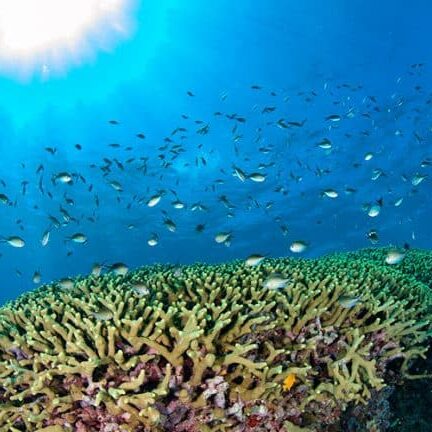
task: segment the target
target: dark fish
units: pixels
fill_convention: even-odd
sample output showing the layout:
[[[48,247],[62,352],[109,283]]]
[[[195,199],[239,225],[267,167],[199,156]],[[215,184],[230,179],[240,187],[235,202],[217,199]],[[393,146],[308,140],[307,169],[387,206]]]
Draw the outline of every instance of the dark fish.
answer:
[[[6,205],[11,205],[11,203],[8,197],[4,194],[0,194],[0,202]]]
[[[305,119],[301,122],[293,121],[289,121],[287,122],[288,126],[299,127],[303,127],[306,121],[306,119]]]
[[[372,229],[366,234],[366,238],[367,236],[368,240],[370,240],[372,244],[375,244],[379,242],[379,238],[377,230],[373,229]]]
[[[197,134],[204,135],[208,134],[209,130],[209,125],[207,124],[196,131]]]
[[[198,233],[202,233],[205,229],[205,224],[197,224],[195,228],[195,231]]]
[[[283,119],[279,119],[277,122],[278,127],[285,129],[289,128],[288,127],[288,126]]]
[[[285,129],[289,128],[290,127],[301,127],[305,124],[306,120],[306,119],[301,122],[295,121],[286,121],[283,119],[279,119],[277,122],[278,127]]]
[[[275,111],[276,109],[276,107],[272,106],[268,106],[264,107],[262,111],[260,112],[264,114],[265,113],[271,113]]]

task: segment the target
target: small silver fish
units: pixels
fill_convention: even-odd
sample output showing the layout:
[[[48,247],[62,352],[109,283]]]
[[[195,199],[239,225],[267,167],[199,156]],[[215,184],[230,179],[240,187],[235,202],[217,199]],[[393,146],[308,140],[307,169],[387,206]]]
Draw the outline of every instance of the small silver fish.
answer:
[[[264,182],[266,179],[266,175],[259,173],[253,173],[248,176],[249,179],[255,182]]]
[[[359,296],[350,295],[348,294],[344,294],[346,295],[341,295],[338,299],[338,303],[344,308],[350,309],[357,305],[361,300]]]
[[[240,181],[244,182],[246,180],[247,176],[241,169],[235,166],[233,166],[233,171],[234,169],[233,176],[237,177]]]
[[[86,243],[87,241],[87,236],[81,233],[76,233],[71,236],[67,238],[69,240],[75,243],[82,244]]]
[[[110,271],[114,272],[117,275],[125,275],[128,271],[129,270],[127,266],[125,264],[121,263],[114,263],[109,267]]]
[[[151,197],[147,202],[147,206],[149,207],[153,207],[157,205],[160,201],[163,195],[159,194]]]
[[[300,253],[304,252],[307,248],[308,247],[308,243],[304,241],[300,240],[299,240],[292,242],[290,246],[290,251],[294,253]]]
[[[273,290],[277,290],[284,289],[289,281],[289,279],[285,277],[278,273],[272,273],[265,279],[263,283],[263,287],[266,289]]]
[[[220,243],[224,243],[230,240],[232,236],[231,232],[218,232],[214,238],[216,242],[217,243],[222,244]]]
[[[332,189],[327,189],[323,191],[322,195],[333,199],[338,197],[338,192],[336,190]]]
[[[132,290],[139,295],[144,296],[149,294],[150,292],[148,286],[142,283],[135,283],[131,285]]]
[[[402,204],[403,200],[403,197],[402,197],[398,199],[394,202],[394,206],[396,207],[398,207]]]
[[[387,254],[385,259],[385,263],[391,265],[396,265],[400,263],[404,259],[406,254],[402,251],[397,249],[391,249]]]
[[[384,172],[380,169],[374,169],[372,174],[371,179],[374,181],[378,180],[380,177],[384,176]]]
[[[113,317],[113,313],[109,309],[105,307],[101,307],[100,309],[95,312],[92,313],[93,317],[97,319],[95,320],[102,321],[107,321],[112,319]]]
[[[339,122],[341,120],[341,116],[336,114],[332,114],[334,115],[330,115],[326,117],[325,116],[325,120],[333,122]]]
[[[199,202],[191,205],[191,211],[208,211],[208,208]]]
[[[50,231],[48,230],[44,232],[43,235],[41,239],[41,243],[44,247],[48,244],[50,236]]]
[[[39,271],[35,271],[32,277],[32,282],[36,284],[39,284],[41,281],[41,275]]]
[[[53,183],[55,183],[59,182],[64,184],[68,184],[72,182],[73,179],[71,174],[70,174],[66,172],[62,172],[57,174],[52,178]]]
[[[423,175],[416,173],[418,174],[415,174],[411,181],[412,185],[415,186],[419,185],[422,182],[429,176],[427,175]]]
[[[101,273],[104,266],[98,263],[94,263],[92,267],[91,274],[93,276],[100,276]]]
[[[74,286],[74,281],[70,278],[61,278],[57,283],[61,289],[68,290],[73,288]]]
[[[25,240],[18,236],[9,236],[11,237],[2,238],[0,241],[8,243],[11,246],[17,248],[21,248],[25,246]]]
[[[325,138],[316,145],[322,149],[323,149],[327,150],[332,148],[332,144],[330,140],[326,138]]]
[[[153,247],[157,245],[159,241],[159,238],[157,234],[155,233],[153,233],[149,239],[147,241],[148,245]]]
[[[179,200],[176,200],[171,203],[174,208],[177,209],[183,209],[185,206],[185,204]]]
[[[109,185],[115,190],[119,192],[122,192],[123,190],[122,185],[117,181],[112,181],[108,183],[110,184]]]
[[[377,204],[374,204],[370,206],[367,213],[368,213],[368,216],[373,217],[375,217],[379,215],[381,210],[381,206]]]
[[[260,264],[265,258],[265,256],[258,254],[251,254],[245,261],[245,265],[248,266],[256,266]]]
[[[171,219],[167,218],[166,218],[163,223],[169,231],[174,232],[176,231],[177,227],[175,223]]]

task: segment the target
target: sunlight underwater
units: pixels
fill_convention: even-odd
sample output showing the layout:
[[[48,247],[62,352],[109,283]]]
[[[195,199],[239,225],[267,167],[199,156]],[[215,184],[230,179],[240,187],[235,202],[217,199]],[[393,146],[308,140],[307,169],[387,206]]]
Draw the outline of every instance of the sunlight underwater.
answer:
[[[41,0],[34,1],[22,0],[3,0],[0,4],[0,61],[2,74],[25,81],[37,76],[43,79],[66,74],[70,68],[95,58],[98,52],[111,50],[121,41],[131,36],[134,29],[133,13],[135,0]]]

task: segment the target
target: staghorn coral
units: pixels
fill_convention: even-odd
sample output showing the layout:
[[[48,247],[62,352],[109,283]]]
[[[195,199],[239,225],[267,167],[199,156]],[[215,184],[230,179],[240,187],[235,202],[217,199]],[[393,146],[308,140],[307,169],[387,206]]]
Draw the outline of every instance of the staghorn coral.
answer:
[[[427,250],[413,249],[407,249],[405,252],[405,258],[398,264],[394,265],[394,268],[403,273],[412,276],[421,282],[432,288],[432,252]],[[383,248],[373,248],[365,249],[355,252],[350,252],[347,256],[351,259],[367,259],[379,263],[384,264],[385,258],[388,252],[393,248],[385,247]]]
[[[384,388],[389,377],[408,375],[412,360],[425,355],[432,310],[432,293],[423,283],[395,269],[368,258],[367,253],[355,260],[348,255],[336,255],[317,260],[269,259],[254,268],[239,262],[212,266],[199,264],[178,269],[168,266],[146,267],[122,276],[110,274],[76,280],[73,289],[64,290],[54,283],[24,295],[0,310],[0,431],[137,431],[207,432],[212,431],[324,431],[339,421],[340,414],[351,404],[366,403],[374,392]],[[267,276],[275,271],[290,280],[283,291],[265,290],[262,285]],[[346,293],[361,295],[362,301],[350,309],[342,308],[337,299]],[[296,375],[295,384],[285,391],[282,384],[289,374]]]
[[[389,407],[392,413],[392,424],[387,430],[402,432],[414,431],[418,432],[430,430],[430,414],[432,383],[432,351],[430,348],[425,359],[420,359],[415,362],[411,369],[417,372],[417,376],[424,379],[411,380],[403,385],[397,385],[389,398]],[[411,276],[427,285],[432,289],[432,252],[426,250],[410,249],[405,251],[405,257],[401,262],[393,267],[403,273]],[[349,254],[352,259],[367,259],[377,262],[383,263],[388,252],[392,248],[381,248],[377,249],[369,249],[353,252]],[[428,373],[421,374],[421,371],[428,371]]]

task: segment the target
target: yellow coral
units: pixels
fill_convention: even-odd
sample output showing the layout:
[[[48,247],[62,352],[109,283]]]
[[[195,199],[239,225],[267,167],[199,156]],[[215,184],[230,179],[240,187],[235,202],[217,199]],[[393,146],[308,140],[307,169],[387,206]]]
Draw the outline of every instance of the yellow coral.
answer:
[[[294,373],[289,373],[286,377],[283,382],[283,389],[284,391],[288,391],[292,388],[296,381],[296,377]]]

